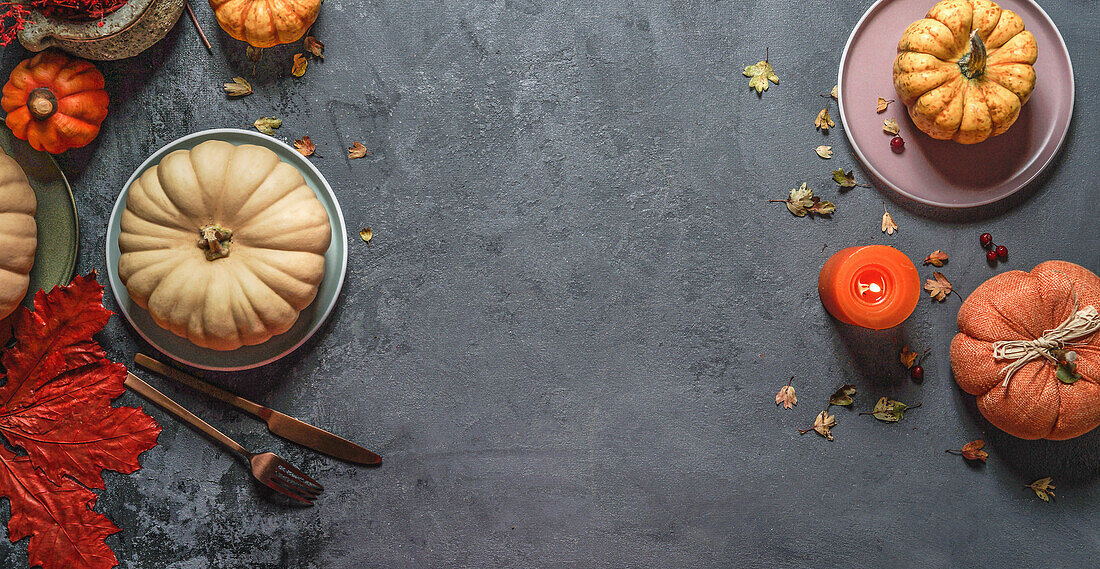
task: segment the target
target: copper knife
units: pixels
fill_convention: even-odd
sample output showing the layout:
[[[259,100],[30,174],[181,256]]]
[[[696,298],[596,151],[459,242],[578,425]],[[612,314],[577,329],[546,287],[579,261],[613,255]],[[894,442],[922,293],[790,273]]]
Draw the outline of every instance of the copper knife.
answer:
[[[139,366],[153,372],[177,381],[238,408],[266,422],[271,433],[314,450],[347,461],[367,465],[379,464],[382,460],[379,455],[352,442],[314,426],[236,395],[207,383],[193,376],[140,353],[135,356],[135,363]]]

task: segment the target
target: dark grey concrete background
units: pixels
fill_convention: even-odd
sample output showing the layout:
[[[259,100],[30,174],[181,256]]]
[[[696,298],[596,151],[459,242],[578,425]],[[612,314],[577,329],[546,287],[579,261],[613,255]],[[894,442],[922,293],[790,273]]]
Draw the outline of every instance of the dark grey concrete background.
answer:
[[[162,43],[133,60],[103,64],[112,98],[111,113],[96,144],[60,157],[77,195],[81,217],[80,270],[103,269],[104,225],[121,184],[148,154],[183,134],[214,127],[246,126],[263,114],[283,117],[280,140],[310,135],[319,148],[313,160],[338,192],[351,233],[369,224],[376,235],[370,247],[353,238],[345,293],[329,324],[296,354],[257,371],[213,376],[217,383],[361,442],[385,455],[381,468],[360,468],[323,458],[269,436],[259,423],[159,379],[153,382],[252,448],[278,451],[323,481],[328,490],[313,509],[286,507],[253,484],[240,462],[154,408],[165,432],[136,475],[109,474],[98,507],[124,529],[110,540],[124,567],[174,569],[436,567],[1086,567],[1100,554],[1100,431],[1062,443],[1017,441],[986,424],[951,378],[947,351],[960,301],[922,302],[900,331],[872,335],[837,325],[816,298],[815,278],[826,257],[843,246],[886,242],[918,260],[936,248],[952,255],[944,272],[964,295],[992,275],[1057,257],[1100,270],[1097,142],[1100,126],[1096,3],[1079,0],[1044,3],[1069,45],[1077,74],[1075,117],[1065,150],[1047,178],[1013,203],[961,214],[916,208],[877,190],[834,191],[830,168],[858,167],[839,126],[824,137],[810,125],[834,79],[844,40],[870,1],[469,1],[433,2],[328,0],[316,28],[328,56],[297,80],[288,75],[293,48],[270,49],[255,70],[201,2],[194,6],[216,49],[208,54],[185,18]],[[839,205],[832,219],[799,219],[770,203],[803,180]],[[801,435],[834,387],[850,381],[859,387],[855,408],[837,410],[836,441]],[[884,393],[922,406],[895,426],[857,415]],[[758,99],[740,70],[761,58],[767,46],[782,82]],[[116,317],[100,338],[112,356],[128,363],[143,343]],[[895,362],[896,341],[931,351],[924,384],[913,384]],[[989,442],[990,464],[976,467],[943,452],[981,436]],[[986,230],[1011,249],[1010,261],[990,267],[976,241]],[[256,95],[227,101],[220,85],[238,73],[254,81]],[[1058,499],[1047,505],[1021,486],[1041,476],[1055,476]],[[775,408],[772,397],[792,374],[801,403],[791,412]],[[24,542],[0,548],[3,567],[26,567]],[[884,198],[901,230],[890,238],[877,228]],[[348,162],[344,149],[358,139],[373,154]],[[2,53],[5,73],[26,53],[11,47]],[[823,142],[838,151],[827,163],[810,150]]]

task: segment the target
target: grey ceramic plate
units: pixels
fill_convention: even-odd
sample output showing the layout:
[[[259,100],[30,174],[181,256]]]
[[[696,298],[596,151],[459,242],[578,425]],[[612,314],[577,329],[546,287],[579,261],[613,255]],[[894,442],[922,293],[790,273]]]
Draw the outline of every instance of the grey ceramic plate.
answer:
[[[143,162],[126,183],[116,202],[109,221],[106,242],[106,258],[110,285],[122,313],[140,335],[158,350],[178,361],[194,367],[211,370],[232,371],[254,368],[274,361],[292,352],[312,336],[327,318],[334,307],[343,285],[347,264],[347,236],[343,215],[333,190],[314,165],[290,146],[272,137],[255,132],[236,129],[214,129],[188,135],[166,145]],[[207,140],[220,140],[237,145],[252,144],[263,146],[273,151],[284,161],[297,168],[327,211],[332,229],[331,244],[325,255],[325,273],[316,298],[300,315],[298,320],[290,330],[257,346],[247,346],[231,351],[218,351],[200,347],[158,326],[147,311],[132,301],[118,276],[120,220],[128,190],[135,179],[172,151],[191,148]]]
[[[6,153],[14,157],[26,174],[37,199],[36,221],[38,230],[35,263],[30,275],[30,284],[28,293],[23,302],[24,306],[33,307],[34,294],[40,289],[51,290],[54,286],[69,284],[75,268],[79,238],[77,213],[73,195],[65,177],[52,156],[45,152],[36,151],[26,142],[16,138],[7,127],[3,125],[0,129],[0,145]]]

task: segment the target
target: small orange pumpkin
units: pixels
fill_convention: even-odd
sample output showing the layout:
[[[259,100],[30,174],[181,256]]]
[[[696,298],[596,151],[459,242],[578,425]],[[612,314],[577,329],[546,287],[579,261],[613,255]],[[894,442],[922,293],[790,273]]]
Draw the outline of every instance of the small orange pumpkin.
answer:
[[[304,35],[317,19],[322,0],[208,0],[219,24],[231,37],[246,42],[254,47],[265,48],[296,41]]]
[[[1032,341],[1045,336],[1063,324],[1075,311],[1086,312],[1090,306],[1100,309],[1100,277],[1078,265],[1062,261],[1048,261],[1037,266],[1031,272],[1009,271],[990,278],[969,295],[958,312],[959,332],[951,342],[951,365],[957,382],[964,391],[976,396],[978,409],[992,424],[1010,434],[1025,439],[1063,440],[1081,435],[1100,425],[1100,330],[1071,340],[1063,348],[1075,352],[1076,381],[1068,382],[1058,377],[1058,364],[1038,354],[1009,377],[1007,387],[1005,368],[1014,361],[994,358],[994,346],[997,341]]]
[[[87,145],[98,135],[101,124],[106,116],[110,97],[103,89],[106,83],[101,73],[89,62],[69,56],[61,52],[52,50],[42,52],[18,64],[3,88],[3,96],[0,105],[7,114],[6,124],[18,138],[25,140],[35,149],[55,154]]]

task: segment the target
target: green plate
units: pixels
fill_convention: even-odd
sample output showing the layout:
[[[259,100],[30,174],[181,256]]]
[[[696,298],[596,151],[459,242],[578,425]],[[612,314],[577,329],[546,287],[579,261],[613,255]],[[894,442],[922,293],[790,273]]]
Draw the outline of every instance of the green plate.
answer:
[[[7,127],[0,128],[0,145],[7,154],[15,158],[26,174],[37,199],[37,208],[35,218],[37,226],[37,247],[34,265],[30,273],[30,285],[23,305],[33,309],[33,296],[39,289],[51,290],[54,286],[70,284],[75,269],[79,239],[79,228],[75,201],[67,180],[52,156],[45,152],[36,151],[25,141],[16,138]]]
[[[292,352],[313,335],[330,314],[342,289],[347,267],[347,234],[343,215],[333,190],[315,166],[292,147],[272,137],[255,132],[236,129],[213,129],[185,136],[164,146],[141,164],[127,182],[117,199],[108,224],[106,240],[106,259],[110,285],[121,311],[137,332],[155,348],[173,359],[194,367],[211,370],[230,371],[249,369],[272,362]],[[282,161],[296,167],[328,213],[332,230],[331,243],[325,255],[325,273],[314,301],[304,310],[290,330],[259,345],[242,347],[231,351],[220,351],[199,347],[188,340],[158,326],[147,311],[132,301],[118,276],[120,220],[129,187],[146,170],[158,164],[165,155],[178,149],[190,149],[207,140],[221,140],[235,145],[248,144],[263,146],[275,152]]]

